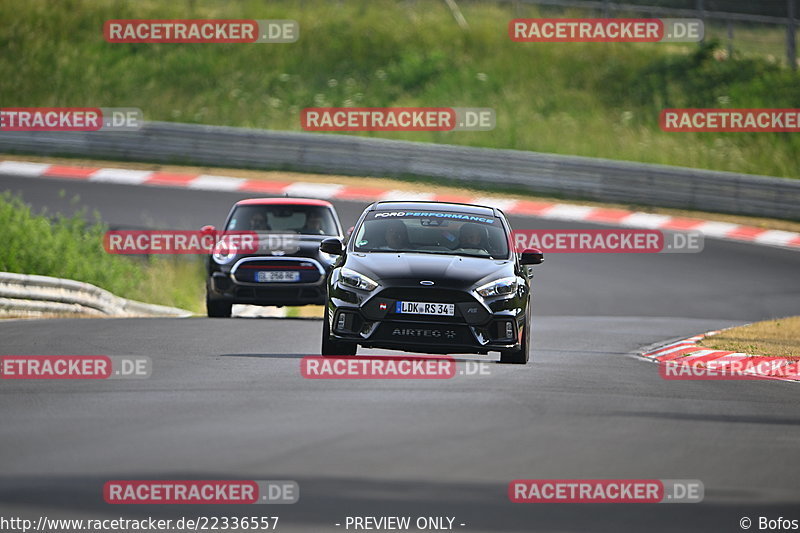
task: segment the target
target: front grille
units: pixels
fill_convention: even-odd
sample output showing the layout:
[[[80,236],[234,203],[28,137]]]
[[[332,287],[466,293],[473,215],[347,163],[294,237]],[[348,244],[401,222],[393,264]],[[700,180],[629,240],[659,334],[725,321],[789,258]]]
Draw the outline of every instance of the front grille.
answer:
[[[309,267],[316,270],[316,268],[313,263],[309,261],[301,259],[282,259],[278,260],[270,259],[256,259],[242,262],[239,268],[256,268],[266,270],[277,268],[286,268]]]
[[[477,344],[474,337],[466,326],[442,324],[438,325],[420,324],[412,324],[394,321],[380,323],[374,334],[368,340],[376,342],[384,341],[398,343],[430,345],[434,347],[438,344],[449,344],[466,345]]]
[[[282,272],[293,271],[299,273],[299,279],[295,282],[278,282],[281,283],[315,283],[319,281],[321,276],[317,267],[313,262],[301,259],[293,260],[278,260],[264,259],[262,260],[254,260],[242,262],[237,268],[233,277],[237,282],[244,283],[259,283],[257,280],[257,272],[262,271],[277,271]]]
[[[463,291],[435,288],[426,289],[418,288],[397,288],[386,288],[378,294],[379,297],[397,300],[423,302],[451,303],[468,302],[477,302],[471,295]]]
[[[395,301],[404,301],[458,304],[462,303],[477,304],[476,300],[466,292],[444,289],[391,288],[386,288],[377,297],[392,300],[386,318],[397,321],[407,322],[446,323],[465,323],[465,318],[457,304],[453,316],[395,313]]]

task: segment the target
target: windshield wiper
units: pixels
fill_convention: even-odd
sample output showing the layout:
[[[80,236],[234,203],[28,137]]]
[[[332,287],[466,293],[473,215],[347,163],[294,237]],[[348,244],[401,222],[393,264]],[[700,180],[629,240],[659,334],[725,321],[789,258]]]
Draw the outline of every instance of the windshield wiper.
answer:
[[[441,255],[459,256],[481,258],[486,258],[493,259],[493,257],[489,255],[482,255],[451,251],[441,252],[426,250],[381,250],[378,249],[374,250],[355,250],[360,252],[377,253],[413,253],[418,254]]]

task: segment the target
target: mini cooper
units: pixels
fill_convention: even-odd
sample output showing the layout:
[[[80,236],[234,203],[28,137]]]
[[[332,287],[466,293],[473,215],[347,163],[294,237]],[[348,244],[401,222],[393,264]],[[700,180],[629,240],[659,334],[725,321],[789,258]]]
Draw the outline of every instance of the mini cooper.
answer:
[[[221,239],[207,259],[207,312],[209,317],[231,317],[232,304],[246,304],[266,306],[298,306],[324,303],[326,298],[325,280],[335,258],[320,249],[320,242],[327,238],[343,239],[341,224],[333,205],[325,200],[292,198],[261,198],[238,201],[231,210],[224,226],[225,233],[250,232],[257,234],[258,244],[257,249],[241,250]],[[204,231],[215,232],[215,227],[205,226]]]

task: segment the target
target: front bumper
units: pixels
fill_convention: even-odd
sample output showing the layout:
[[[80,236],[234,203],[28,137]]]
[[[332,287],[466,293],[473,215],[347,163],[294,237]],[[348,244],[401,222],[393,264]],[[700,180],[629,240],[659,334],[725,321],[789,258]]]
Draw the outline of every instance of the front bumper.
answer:
[[[485,353],[519,348],[526,309],[516,297],[490,302],[481,301],[470,293],[458,290],[422,290],[412,287],[385,289],[374,295],[361,300],[359,295],[337,286],[328,301],[331,337],[336,340],[353,342],[365,347],[386,348],[414,352],[437,353]],[[454,304],[454,316],[411,315],[396,312],[396,303],[401,300]]]
[[[312,258],[298,257],[249,257],[238,260],[231,268],[223,267],[210,273],[207,284],[209,298],[222,302],[255,305],[322,305],[326,302],[325,268],[320,262]],[[298,281],[286,282],[259,282],[256,275],[258,271],[297,272]]]

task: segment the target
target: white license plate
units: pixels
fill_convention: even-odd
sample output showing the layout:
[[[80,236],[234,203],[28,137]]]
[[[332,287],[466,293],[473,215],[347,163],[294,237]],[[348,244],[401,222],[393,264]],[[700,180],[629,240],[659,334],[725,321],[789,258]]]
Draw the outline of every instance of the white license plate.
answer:
[[[446,316],[454,316],[454,304],[399,301],[396,304],[396,313],[433,315]]]
[[[256,271],[256,282],[295,282],[300,280],[300,273],[295,271]]]

